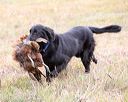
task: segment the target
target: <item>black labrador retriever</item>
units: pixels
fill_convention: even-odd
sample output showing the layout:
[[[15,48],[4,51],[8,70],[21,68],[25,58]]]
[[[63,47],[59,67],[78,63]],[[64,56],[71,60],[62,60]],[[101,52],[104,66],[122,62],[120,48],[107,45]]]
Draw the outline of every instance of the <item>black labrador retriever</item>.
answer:
[[[93,53],[95,48],[95,41],[93,35],[93,33],[99,34],[107,32],[110,33],[116,32],[120,32],[121,31],[121,27],[117,25],[112,25],[101,28],[91,27],[79,26],[75,27],[68,31],[62,34],[55,34],[53,30],[51,28],[41,25],[34,25],[30,30],[30,34],[27,39],[32,41],[36,41],[39,43],[40,47],[40,51],[44,60],[45,64],[49,66],[50,70],[53,75],[49,75],[46,71],[47,76],[57,76],[59,72],[61,72],[62,69],[65,69],[68,63],[73,56],[75,56],[79,58],[81,58],[81,60],[85,68],[85,72],[89,72],[90,70],[90,62],[92,61],[95,63],[97,63],[97,61]]]

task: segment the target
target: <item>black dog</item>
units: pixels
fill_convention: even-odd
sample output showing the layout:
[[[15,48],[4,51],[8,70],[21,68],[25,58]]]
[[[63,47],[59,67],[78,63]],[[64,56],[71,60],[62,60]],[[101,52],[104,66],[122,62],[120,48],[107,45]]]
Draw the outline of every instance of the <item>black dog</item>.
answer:
[[[50,70],[53,74],[54,75],[58,75],[59,72],[66,67],[71,58],[74,56],[75,56],[82,59],[81,60],[85,68],[85,72],[89,72],[90,70],[90,64],[91,60],[96,63],[97,63],[97,61],[93,54],[95,46],[95,41],[93,37],[93,33],[99,34],[107,32],[111,33],[112,32],[117,32],[121,31],[121,27],[117,25],[112,25],[101,28],[91,27],[78,26],[73,28],[67,32],[66,32],[62,34],[55,34],[53,30],[50,28],[45,26],[39,25],[34,25],[30,30],[30,34],[27,39],[32,41],[36,41],[39,43],[40,47],[40,51],[43,57],[45,64],[49,66]],[[47,74],[48,76],[48,73]]]

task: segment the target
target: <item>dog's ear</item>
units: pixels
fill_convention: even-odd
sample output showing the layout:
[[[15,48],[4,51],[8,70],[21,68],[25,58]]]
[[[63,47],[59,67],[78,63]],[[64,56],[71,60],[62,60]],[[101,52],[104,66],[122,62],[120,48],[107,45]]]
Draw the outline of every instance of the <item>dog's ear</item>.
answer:
[[[55,37],[54,30],[48,27],[44,27],[44,31],[45,30],[50,41],[54,41],[55,39]]]

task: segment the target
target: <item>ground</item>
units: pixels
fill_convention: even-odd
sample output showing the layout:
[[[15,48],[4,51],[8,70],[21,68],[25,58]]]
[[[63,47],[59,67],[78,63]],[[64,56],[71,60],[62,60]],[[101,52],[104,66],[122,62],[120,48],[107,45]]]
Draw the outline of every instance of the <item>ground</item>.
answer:
[[[128,46],[127,48],[128,40],[128,1],[126,0],[19,0],[0,0],[0,102],[128,102]],[[26,72],[23,71],[16,62],[12,60],[13,45],[18,38],[23,34],[29,34],[29,30],[33,24],[41,24],[46,25],[52,28],[57,32],[60,33],[64,32],[77,25],[101,27],[112,24],[117,24],[123,27],[121,33],[107,33],[100,35],[94,35],[96,41],[96,45],[95,54],[98,60],[98,64],[96,65],[92,62],[90,73],[86,74],[84,72],[84,68],[80,60],[80,59],[73,58],[69,64],[66,71],[63,72],[48,85],[44,79],[43,85],[40,84],[31,80]]]

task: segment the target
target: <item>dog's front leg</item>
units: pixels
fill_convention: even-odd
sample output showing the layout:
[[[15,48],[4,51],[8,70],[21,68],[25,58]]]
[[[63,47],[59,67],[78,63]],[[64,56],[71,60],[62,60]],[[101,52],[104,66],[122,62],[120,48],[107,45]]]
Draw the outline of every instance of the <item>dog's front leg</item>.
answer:
[[[45,68],[46,70],[46,82],[51,82],[50,76],[51,72],[50,74],[48,70],[47,69],[48,68]]]
[[[55,77],[54,78],[58,76],[58,72],[56,68],[56,66],[55,66],[53,71],[51,73],[51,77]]]

